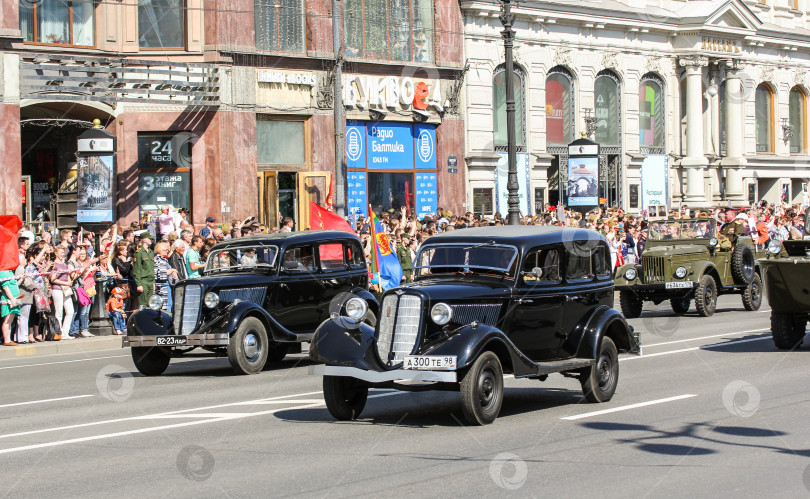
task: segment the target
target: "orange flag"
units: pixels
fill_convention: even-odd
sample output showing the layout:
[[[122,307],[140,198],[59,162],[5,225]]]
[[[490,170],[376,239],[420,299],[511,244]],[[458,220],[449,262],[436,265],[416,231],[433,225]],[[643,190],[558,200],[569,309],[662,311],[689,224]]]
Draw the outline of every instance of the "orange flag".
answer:
[[[333,213],[311,201],[310,212],[310,226],[311,230],[339,230],[354,233],[351,227],[347,221],[338,215]]]

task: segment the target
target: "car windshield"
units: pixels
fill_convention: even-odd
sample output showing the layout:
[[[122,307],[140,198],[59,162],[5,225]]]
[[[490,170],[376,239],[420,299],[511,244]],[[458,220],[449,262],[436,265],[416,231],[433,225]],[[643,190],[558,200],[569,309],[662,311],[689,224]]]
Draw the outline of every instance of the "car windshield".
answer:
[[[648,240],[654,240],[693,239],[709,239],[714,236],[716,224],[715,219],[690,219],[686,220],[652,221],[648,228]]]
[[[515,272],[516,248],[492,243],[474,244],[432,245],[426,245],[420,251],[414,267],[417,276],[460,273],[467,274],[482,274],[504,276],[513,279]]]
[[[205,274],[233,270],[249,270],[258,267],[267,268],[271,268],[275,266],[275,261],[278,250],[277,246],[273,245],[257,243],[253,243],[249,245],[239,246],[213,247],[208,258],[205,269]]]

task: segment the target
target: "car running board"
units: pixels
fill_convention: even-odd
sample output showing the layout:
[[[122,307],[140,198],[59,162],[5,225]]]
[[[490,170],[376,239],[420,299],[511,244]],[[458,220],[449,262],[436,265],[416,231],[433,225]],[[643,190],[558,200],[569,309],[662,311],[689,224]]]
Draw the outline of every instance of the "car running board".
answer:
[[[595,359],[579,358],[573,358],[558,361],[542,362],[537,364],[537,373],[529,376],[530,377],[541,376],[559,372],[574,370],[592,366],[595,362]]]

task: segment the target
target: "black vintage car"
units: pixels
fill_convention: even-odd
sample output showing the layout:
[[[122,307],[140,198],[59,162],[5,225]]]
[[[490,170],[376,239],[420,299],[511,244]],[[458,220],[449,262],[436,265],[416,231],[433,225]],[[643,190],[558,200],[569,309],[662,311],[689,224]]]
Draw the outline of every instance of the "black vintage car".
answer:
[[[218,244],[211,249],[202,277],[182,281],[174,287],[172,316],[160,310],[161,299],[150,300],[150,307],[135,312],[128,320],[123,346],[132,348],[132,358],[138,370],[145,375],[158,375],[164,372],[172,358],[186,355],[227,356],[236,373],[253,374],[260,372],[268,361],[280,361],[290,351],[300,352],[300,343],[310,341],[316,328],[334,312],[339,314],[343,294],[362,297],[366,303],[377,304],[368,290],[368,272],[361,244],[354,234],[336,231],[305,231],[241,238]]]
[[[445,233],[429,238],[420,249],[414,264],[415,282],[384,293],[378,310],[374,310],[376,328],[363,323],[366,310],[360,298],[345,308],[350,317],[335,315],[318,328],[310,348],[310,358],[325,365],[311,366],[310,373],[323,375],[323,389],[327,408],[335,418],[344,420],[357,418],[365,406],[369,387],[391,387],[404,390],[441,389],[460,390],[464,417],[472,424],[489,424],[498,416],[503,400],[503,373],[513,373],[515,377],[543,380],[556,371],[579,380],[586,398],[594,403],[610,400],[617,386],[619,370],[618,352],[640,353],[639,340],[620,313],[613,308],[614,287],[608,246],[600,235],[592,231],[546,227],[510,227],[465,229]]]

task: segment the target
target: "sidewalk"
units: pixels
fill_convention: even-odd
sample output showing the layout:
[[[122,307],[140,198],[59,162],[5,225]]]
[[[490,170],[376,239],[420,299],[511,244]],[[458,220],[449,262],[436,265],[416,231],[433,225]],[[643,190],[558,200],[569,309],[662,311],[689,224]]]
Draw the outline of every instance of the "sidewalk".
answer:
[[[104,350],[118,350],[125,354],[129,354],[129,349],[122,349],[122,336],[109,335],[87,338],[44,342],[14,346],[12,347],[0,346],[0,360],[68,353],[77,353],[92,352]]]

